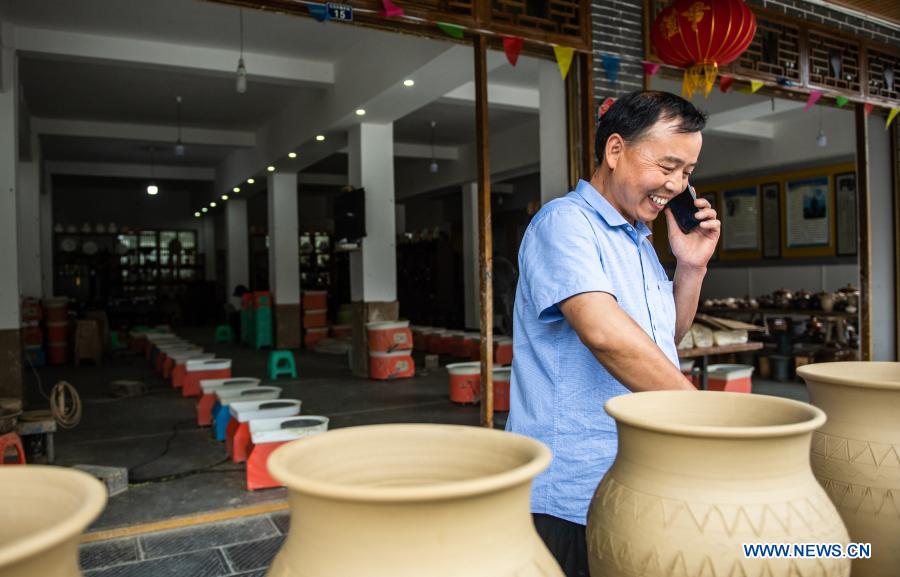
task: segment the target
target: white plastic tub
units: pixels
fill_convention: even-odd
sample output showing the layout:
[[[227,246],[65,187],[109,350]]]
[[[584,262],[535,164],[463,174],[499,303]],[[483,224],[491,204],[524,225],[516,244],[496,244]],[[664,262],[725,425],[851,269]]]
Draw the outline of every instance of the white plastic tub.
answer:
[[[256,444],[291,441],[301,438],[323,433],[328,430],[329,418],[322,416],[306,415],[299,416],[256,419],[250,420],[249,425],[252,442]]]
[[[296,399],[274,399],[272,400],[248,401],[234,402],[229,405],[229,410],[232,416],[237,422],[242,423],[248,422],[255,419],[259,419],[281,417],[292,417],[300,414],[301,406],[301,401]]]
[[[282,391],[281,387],[269,386],[248,386],[244,387],[233,387],[220,389],[215,392],[220,404],[227,406],[234,402],[262,401],[278,399]]]

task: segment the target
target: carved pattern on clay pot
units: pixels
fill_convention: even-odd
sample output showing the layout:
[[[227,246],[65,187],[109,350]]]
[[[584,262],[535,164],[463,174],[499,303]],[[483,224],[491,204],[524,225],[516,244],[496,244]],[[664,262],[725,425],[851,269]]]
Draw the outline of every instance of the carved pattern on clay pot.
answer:
[[[0,509],[3,521],[0,525],[0,577],[79,577],[78,546],[82,532],[101,512],[107,502],[107,490],[97,479],[81,471],[49,466],[22,465],[0,467]]]
[[[811,403],[823,409],[828,416],[828,422],[814,435],[811,453],[811,462],[814,474],[836,506],[846,525],[853,541],[872,544],[872,558],[853,561],[853,577],[896,577],[900,572],[900,363],[882,362],[840,362],[807,365],[797,369],[808,385]]]
[[[846,543],[850,540],[833,504],[812,475],[808,459],[812,431],[826,419],[823,412],[798,401],[736,393],[670,391],[627,395],[610,400],[605,408],[617,421],[620,447],[615,463],[599,485],[592,501],[588,518],[588,548],[592,574],[608,577],[848,577],[851,561],[836,559],[745,559],[742,543]]]
[[[529,505],[532,479],[549,464],[550,450],[537,441],[517,435],[474,427],[438,425],[380,425],[340,429],[287,444],[275,451],[269,459],[269,472],[288,487],[292,521],[287,539],[268,572],[268,577],[501,577],[563,577],[562,572],[534,529]]]

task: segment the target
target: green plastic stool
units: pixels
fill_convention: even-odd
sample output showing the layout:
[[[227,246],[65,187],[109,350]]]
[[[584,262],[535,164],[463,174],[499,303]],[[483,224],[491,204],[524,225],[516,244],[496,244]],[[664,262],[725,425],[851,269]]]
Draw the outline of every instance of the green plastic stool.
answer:
[[[286,350],[275,350],[270,352],[268,367],[269,377],[272,381],[283,375],[287,375],[295,379],[297,375],[293,352]]]
[[[216,343],[231,343],[233,339],[233,334],[232,329],[230,325],[220,325],[216,327],[215,340]]]
[[[118,331],[111,331],[110,334],[110,343],[112,351],[117,351],[124,350],[127,346],[120,340]]]

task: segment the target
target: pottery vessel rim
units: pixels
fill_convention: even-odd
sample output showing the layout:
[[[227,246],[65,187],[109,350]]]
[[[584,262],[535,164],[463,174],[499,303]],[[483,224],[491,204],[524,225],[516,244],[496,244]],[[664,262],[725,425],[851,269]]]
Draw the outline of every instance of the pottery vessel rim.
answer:
[[[809,433],[821,427],[826,421],[826,414],[820,409],[810,404],[795,400],[763,395],[756,395],[718,391],[645,391],[647,392],[629,393],[609,399],[605,405],[605,411],[617,421],[639,429],[682,436],[733,439],[751,439],[781,437]],[[806,418],[786,424],[747,426],[696,425],[682,422],[665,422],[643,415],[642,407],[663,401],[669,406],[675,406],[680,400],[694,398],[713,407],[737,401],[749,405],[792,408],[806,414]]]
[[[11,565],[56,546],[69,539],[75,538],[100,514],[107,502],[107,492],[105,486],[92,476],[79,470],[53,466],[33,465],[6,466],[0,477],[0,487],[5,483],[4,478],[16,483],[43,484],[39,479],[47,479],[51,484],[69,488],[78,487],[77,504],[72,514],[53,521],[45,527],[31,532],[23,536],[0,544],[0,567]]]
[[[900,362],[855,361],[819,363],[798,367],[797,372],[804,380],[827,384],[867,389],[889,389],[900,390]],[[892,369],[896,376],[893,380],[888,376]]]
[[[411,423],[359,426],[331,430],[326,433],[286,444],[272,453],[267,464],[272,477],[284,484],[289,490],[325,498],[352,501],[409,503],[468,497],[506,489],[529,481],[549,465],[551,458],[551,450],[538,441],[518,434],[472,426]],[[449,440],[455,436],[466,435],[465,441],[480,442],[489,441],[514,445],[529,456],[524,463],[501,472],[457,481],[438,482],[429,484],[379,487],[321,481],[307,477],[296,464],[302,461],[303,454],[318,452],[336,442],[355,437],[370,438],[376,435],[419,438],[429,435],[444,435]]]

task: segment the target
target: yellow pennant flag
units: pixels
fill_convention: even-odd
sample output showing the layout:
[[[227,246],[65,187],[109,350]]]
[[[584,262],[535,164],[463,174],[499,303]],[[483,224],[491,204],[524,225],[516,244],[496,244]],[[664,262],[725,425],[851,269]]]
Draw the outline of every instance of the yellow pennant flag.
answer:
[[[553,48],[558,64],[563,80],[566,78],[572,62],[574,52],[574,48],[565,47],[554,45]]]
[[[751,93],[755,93],[761,88],[764,86],[764,82],[761,81],[751,80]]]
[[[894,107],[890,112],[887,119],[885,126],[885,130],[887,130],[891,124],[894,119],[900,111],[900,107]]]

